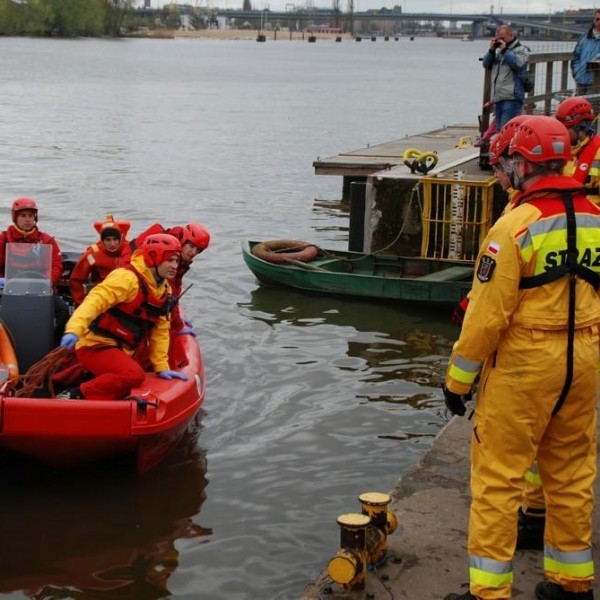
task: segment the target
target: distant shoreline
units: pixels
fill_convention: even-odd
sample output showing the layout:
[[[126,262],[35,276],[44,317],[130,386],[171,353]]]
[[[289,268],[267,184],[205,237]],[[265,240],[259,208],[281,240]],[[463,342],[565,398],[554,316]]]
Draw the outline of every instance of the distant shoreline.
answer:
[[[203,29],[194,31],[172,30],[162,29],[135,33],[129,36],[134,38],[161,39],[203,39],[226,40],[256,40],[258,33],[257,29]],[[307,41],[311,34],[318,40],[335,40],[338,36],[343,40],[353,40],[355,36],[347,33],[313,33],[297,31],[292,32],[280,30],[274,31],[262,30],[260,33],[266,36],[266,41],[276,40],[277,41]],[[368,38],[370,35],[360,34],[364,38]]]

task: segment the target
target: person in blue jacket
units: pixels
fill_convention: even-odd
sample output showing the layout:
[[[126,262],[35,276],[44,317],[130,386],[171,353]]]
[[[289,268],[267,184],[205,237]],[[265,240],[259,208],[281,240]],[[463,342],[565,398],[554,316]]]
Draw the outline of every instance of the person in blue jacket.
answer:
[[[600,57],[600,9],[595,11],[593,24],[587,32],[579,38],[574,49],[571,65],[571,71],[576,84],[576,95],[581,96],[592,93],[593,81],[593,75],[589,68],[588,63],[593,60]]]

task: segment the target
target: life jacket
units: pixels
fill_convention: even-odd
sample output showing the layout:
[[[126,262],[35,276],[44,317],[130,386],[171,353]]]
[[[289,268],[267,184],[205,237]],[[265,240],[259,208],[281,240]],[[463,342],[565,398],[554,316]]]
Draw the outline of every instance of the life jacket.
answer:
[[[131,301],[119,304],[98,316],[90,325],[90,330],[95,333],[109,337],[117,341],[121,345],[125,345],[135,349],[161,317],[169,317],[176,304],[176,298],[168,293],[160,297],[156,296],[142,276],[133,266],[123,267],[134,273],[139,283],[137,296]]]
[[[135,238],[129,242],[130,254],[131,254],[142,245],[143,241],[150,235],[158,234],[163,233],[167,233],[169,232],[158,223],[156,223],[140,234]]]
[[[109,273],[120,266],[120,254],[119,250],[112,253],[108,252],[100,243],[93,243],[88,249],[86,259],[90,267],[90,278],[92,283],[97,283],[104,280]]]
[[[577,222],[573,199],[574,194],[583,194],[582,189],[573,187],[573,179],[565,177],[547,178],[543,183],[533,186],[519,198],[518,204],[526,200],[534,205],[542,204],[549,194],[560,194],[566,217],[566,237],[567,241],[566,258],[562,264],[550,267],[542,273],[522,278],[519,285],[520,289],[530,289],[554,282],[564,277],[569,277],[569,292],[567,337],[566,366],[565,381],[552,413],[554,415],[560,410],[570,389],[574,374],[574,357],[576,293],[576,279],[580,278],[593,286],[596,291],[600,288],[600,275],[596,272],[578,262],[577,234]],[[535,198],[539,192],[543,192],[546,197]]]
[[[585,185],[589,176],[589,170],[600,147],[600,136],[595,135],[590,138],[589,142],[585,145],[577,155],[575,159],[575,169],[571,176],[575,180]],[[593,190],[597,193],[598,193],[598,190]]]
[[[576,179],[563,176],[546,178],[521,194],[514,206],[518,206],[524,202],[537,206],[544,212],[542,207],[543,203],[549,200],[548,195],[559,196],[562,200],[566,217],[567,241],[566,259],[562,264],[549,267],[542,273],[522,278],[519,285],[520,289],[529,289],[554,282],[571,274],[580,277],[589,283],[597,290],[600,285],[600,276],[596,272],[577,262],[577,245],[575,212],[573,204],[573,194],[585,194],[584,190]]]

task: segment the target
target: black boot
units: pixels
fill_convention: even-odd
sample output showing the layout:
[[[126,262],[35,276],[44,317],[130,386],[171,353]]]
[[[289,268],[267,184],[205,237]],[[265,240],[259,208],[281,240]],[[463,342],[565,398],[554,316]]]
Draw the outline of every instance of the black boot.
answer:
[[[518,517],[518,531],[516,548],[522,550],[526,549],[543,550],[544,544],[545,510],[536,511],[532,511],[535,516],[531,514],[526,514],[519,508]]]
[[[555,583],[548,581],[544,581],[537,584],[535,590],[536,598],[539,600],[593,600],[594,598],[593,592],[591,589],[585,592],[571,592],[566,590],[561,586]]]
[[[475,596],[471,595],[469,591],[466,592],[462,594],[452,593],[451,593],[445,596],[443,600],[478,600]]]

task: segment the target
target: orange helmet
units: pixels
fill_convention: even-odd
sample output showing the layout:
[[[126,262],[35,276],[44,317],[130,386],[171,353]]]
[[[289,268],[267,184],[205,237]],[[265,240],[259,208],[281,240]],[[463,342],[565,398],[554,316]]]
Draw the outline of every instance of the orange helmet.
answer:
[[[540,163],[555,160],[567,161],[571,159],[571,147],[569,134],[565,126],[553,117],[543,116],[530,116],[521,123],[516,129],[509,146],[509,155],[520,154],[527,160],[534,163]]]
[[[210,240],[210,234],[202,224],[192,222],[187,224],[182,227],[181,240],[182,247],[187,242],[189,242],[197,247],[201,252],[208,247]]]
[[[594,113],[592,105],[585,97],[575,96],[562,101],[556,109],[555,118],[568,127],[574,127],[583,121],[594,121]]]
[[[15,200],[12,205],[11,213],[13,222],[16,222],[17,213],[23,210],[30,210],[34,211],[35,215],[35,221],[37,222],[38,213],[38,209],[36,203],[33,199],[26,197],[22,197]]]
[[[98,221],[94,223],[94,227],[102,239],[108,236],[112,236],[117,238],[123,243],[131,225],[129,221],[116,221],[112,215],[108,215],[104,221]]]
[[[143,242],[141,248],[144,258],[145,264],[150,267],[155,267],[174,255],[180,255],[181,251],[181,244],[175,236],[168,234],[154,234],[148,236]]]
[[[530,116],[527,115],[519,115],[509,120],[504,126],[499,133],[492,138],[489,149],[489,161],[492,166],[499,163],[501,157],[508,154],[508,149],[513,136],[518,126]]]

